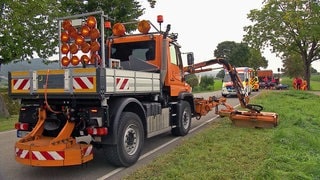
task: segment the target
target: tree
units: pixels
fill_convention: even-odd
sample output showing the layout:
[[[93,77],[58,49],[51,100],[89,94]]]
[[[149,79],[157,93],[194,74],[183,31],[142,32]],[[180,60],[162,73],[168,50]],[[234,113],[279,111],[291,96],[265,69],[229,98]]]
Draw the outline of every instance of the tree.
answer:
[[[214,56],[218,58],[225,57],[229,59],[229,57],[232,51],[236,46],[236,42],[232,41],[225,41],[220,43],[216,46],[218,47],[214,50]]]
[[[316,69],[312,67],[311,68],[310,72],[311,70],[311,74],[314,74],[318,73]]]
[[[102,10],[107,13],[109,17],[113,18],[118,21],[131,21],[135,20],[142,15],[145,9],[141,7],[139,1],[133,0],[96,0],[92,1],[84,0],[40,0],[36,1],[32,0],[19,1],[3,0],[0,3],[0,23],[2,27],[0,30],[0,63],[8,63],[11,61],[19,59],[22,60],[28,60],[36,55],[43,59],[46,59],[56,53],[58,43],[57,26],[56,18],[77,13],[85,13],[85,12]],[[156,2],[155,0],[148,0],[150,7],[154,7]],[[128,27],[127,32],[133,31],[133,27]]]
[[[223,79],[225,75],[225,71],[223,69],[221,70],[217,73],[216,77],[219,78]]]
[[[186,75],[186,81],[191,87],[195,87],[195,86],[199,85],[199,81],[198,77],[194,74],[190,74]]]
[[[295,77],[303,77],[304,74],[303,73],[304,67],[303,62],[302,62],[300,57],[299,54],[295,53],[297,54],[292,54],[283,59],[284,69],[285,74],[290,77],[292,78]]]
[[[256,69],[260,67],[267,67],[268,63],[264,57],[262,56],[260,51],[256,49],[250,47],[245,43],[238,43],[231,41],[225,41],[223,42],[218,44],[217,48],[214,52],[214,56],[217,57],[226,57],[230,64],[237,67],[246,66]]]
[[[262,67],[263,68],[267,68],[268,66],[268,62],[265,57],[263,57],[260,51],[261,50],[259,50],[252,48],[249,47],[250,55],[249,59],[248,60],[248,67],[251,67],[256,70]]]
[[[75,0],[60,0],[63,7],[65,11],[69,12],[69,14],[78,14],[103,10],[110,18],[114,19],[113,23],[118,22],[130,22],[138,20],[138,16],[139,17],[144,14],[143,13],[145,9],[141,6],[139,2],[134,0],[96,0],[92,1],[86,0],[87,1],[81,0],[83,1]],[[135,26],[133,25],[126,25],[126,30],[129,32],[133,30],[135,30]],[[151,0],[148,1],[151,2]]]
[[[60,4],[53,0],[27,1],[17,1],[5,0],[0,3],[0,22],[1,26],[0,33],[0,55],[1,63],[7,63],[13,60],[19,59],[26,60],[33,57],[35,54],[42,58],[46,58],[53,55],[55,52],[55,48],[57,45],[57,30],[55,18],[59,15]]]
[[[256,49],[271,47],[271,51],[283,58],[295,53],[299,54],[301,60],[304,68],[303,72],[308,84],[310,84],[310,68],[313,61],[319,60],[320,50],[320,7],[318,1],[304,0],[264,0],[262,10],[251,10],[247,17],[255,24],[245,27],[244,29],[247,33],[244,37],[244,41],[246,42]],[[309,90],[310,86],[308,86]]]
[[[202,76],[201,79],[200,83],[199,85],[202,90],[213,90],[214,84],[214,78],[213,76],[209,76],[205,75],[206,76]]]

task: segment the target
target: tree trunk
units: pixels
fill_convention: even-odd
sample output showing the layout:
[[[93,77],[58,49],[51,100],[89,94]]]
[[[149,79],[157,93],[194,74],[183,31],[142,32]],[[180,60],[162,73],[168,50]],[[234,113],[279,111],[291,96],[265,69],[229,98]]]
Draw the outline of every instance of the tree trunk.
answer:
[[[304,64],[305,68],[304,66],[305,71],[304,72],[304,78],[307,82],[307,90],[310,90],[310,73],[311,61],[307,60],[309,59],[304,59]]]
[[[10,115],[5,103],[4,99],[0,93],[0,116],[5,117],[9,117]]]

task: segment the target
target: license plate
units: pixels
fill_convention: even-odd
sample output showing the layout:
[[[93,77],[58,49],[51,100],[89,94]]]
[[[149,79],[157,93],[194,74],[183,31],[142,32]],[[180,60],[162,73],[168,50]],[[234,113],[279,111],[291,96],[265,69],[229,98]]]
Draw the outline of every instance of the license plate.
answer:
[[[26,136],[29,132],[30,131],[23,131],[17,130],[17,136],[18,138],[22,138]]]

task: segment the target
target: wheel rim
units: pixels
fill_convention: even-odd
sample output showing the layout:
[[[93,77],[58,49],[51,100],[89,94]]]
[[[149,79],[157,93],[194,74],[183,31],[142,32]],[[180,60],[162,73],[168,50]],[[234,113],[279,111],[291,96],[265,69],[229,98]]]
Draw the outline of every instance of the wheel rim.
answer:
[[[189,113],[186,111],[184,111],[183,114],[183,123],[182,121],[184,129],[187,129],[189,126],[190,122],[190,118],[191,118]]]
[[[123,142],[125,150],[129,155],[134,155],[137,150],[140,142],[139,137],[138,129],[134,124],[130,125],[126,128],[124,136],[124,142]]]

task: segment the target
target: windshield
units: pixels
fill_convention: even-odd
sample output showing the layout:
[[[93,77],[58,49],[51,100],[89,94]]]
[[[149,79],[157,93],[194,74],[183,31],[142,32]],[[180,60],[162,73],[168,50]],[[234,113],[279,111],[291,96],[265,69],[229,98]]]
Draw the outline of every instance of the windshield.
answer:
[[[134,42],[126,43],[112,44],[111,49],[111,58],[115,59],[119,59],[121,61],[127,61],[129,60],[129,56],[131,56],[134,58],[135,58],[146,61],[155,59],[155,50],[154,52],[155,46],[155,41],[153,40],[149,41]]]
[[[230,75],[229,74],[225,74],[223,81],[226,82],[230,82],[231,80]],[[244,74],[242,73],[238,73],[239,78],[243,81],[244,78]]]

